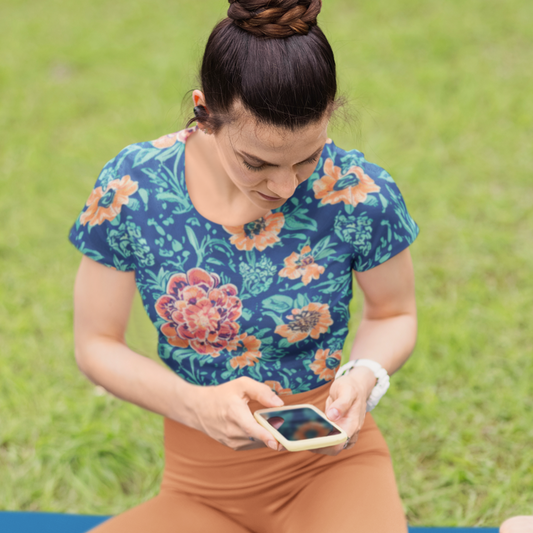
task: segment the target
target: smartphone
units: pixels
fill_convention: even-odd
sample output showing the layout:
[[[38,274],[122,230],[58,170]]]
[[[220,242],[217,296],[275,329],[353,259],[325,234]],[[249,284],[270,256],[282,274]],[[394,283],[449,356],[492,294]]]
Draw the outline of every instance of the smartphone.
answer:
[[[262,409],[255,411],[254,416],[260,425],[266,429],[289,451],[299,451],[316,449],[345,443],[348,437],[344,430],[328,419],[324,413],[310,403],[290,406]]]

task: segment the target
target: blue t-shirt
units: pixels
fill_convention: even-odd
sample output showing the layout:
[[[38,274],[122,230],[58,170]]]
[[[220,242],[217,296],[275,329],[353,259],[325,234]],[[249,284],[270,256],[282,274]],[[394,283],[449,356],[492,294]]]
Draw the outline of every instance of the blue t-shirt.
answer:
[[[121,271],[133,271],[145,309],[159,334],[158,354],[173,371],[189,382],[202,385],[216,385],[245,375],[267,384],[279,394],[307,392],[332,380],[341,358],[341,350],[348,331],[349,303],[352,296],[352,269],[361,272],[381,264],[411,245],[419,229],[408,213],[401,194],[388,172],[364,159],[363,154],[355,150],[346,152],[328,140],[313,175],[298,187],[286,204],[243,226],[223,226],[205,219],[190,201],[184,176],[185,142],[192,130],[185,130],[153,141],[133,144],[105,165],[83,210],[70,232],[70,241],[89,258]]]

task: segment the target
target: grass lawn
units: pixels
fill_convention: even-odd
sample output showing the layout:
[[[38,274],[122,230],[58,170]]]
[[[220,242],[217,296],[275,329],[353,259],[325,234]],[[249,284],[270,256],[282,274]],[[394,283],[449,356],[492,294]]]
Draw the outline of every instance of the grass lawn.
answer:
[[[530,325],[533,297],[533,127],[533,3],[527,0],[325,0],[320,21],[336,52],[342,91],[351,100],[352,124],[337,121],[331,133],[339,146],[364,150],[368,159],[385,167],[396,179],[422,232],[412,249],[416,269],[420,324],[419,343],[409,363],[392,379],[392,387],[374,414],[390,446],[406,511],[412,525],[496,525],[511,514],[531,514],[533,506],[533,330]],[[4,3],[0,20],[0,486],[0,509],[115,514],[156,493],[162,465],[162,419],[101,393],[78,372],[72,351],[72,286],[80,256],[67,241],[68,231],[88,196],[101,167],[124,146],[182,128],[184,94],[195,86],[196,70],[208,32],[228,7],[224,0],[155,3],[144,0],[18,1]],[[144,353],[154,355],[154,336],[139,304],[133,309],[130,343]],[[353,327],[359,314],[358,298],[353,301]]]

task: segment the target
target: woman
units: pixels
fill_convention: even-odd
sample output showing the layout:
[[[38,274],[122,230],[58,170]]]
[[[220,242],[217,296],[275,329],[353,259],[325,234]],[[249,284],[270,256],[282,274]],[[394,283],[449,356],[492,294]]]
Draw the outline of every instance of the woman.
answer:
[[[316,23],[321,0],[231,0],[227,18],[217,25],[208,40],[201,69],[201,89],[192,93],[197,127],[128,147],[105,166],[69,238],[84,254],[75,285],[76,360],[86,376],[118,397],[164,416],[166,465],[159,496],[99,526],[97,532],[287,532],[350,531],[405,533],[407,529],[386,444],[367,410],[374,406],[386,389],[388,376],[400,368],[414,348],[416,329],[413,271],[408,247],[419,233],[392,178],[383,169],[366,161],[360,152],[340,150],[327,136],[327,125],[338,103],[335,63],[330,45]],[[349,443],[312,452],[287,453],[252,416],[255,409],[312,402],[347,431]],[[171,371],[129,350],[123,338],[136,285],[159,336],[159,354]],[[353,270],[364,295],[364,314],[351,353],[351,363],[338,372],[346,332]]]

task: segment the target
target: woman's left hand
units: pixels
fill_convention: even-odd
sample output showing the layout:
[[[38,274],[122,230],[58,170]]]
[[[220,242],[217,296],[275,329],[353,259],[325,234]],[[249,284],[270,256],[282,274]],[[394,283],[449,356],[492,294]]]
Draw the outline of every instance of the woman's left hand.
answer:
[[[331,386],[330,392],[326,402],[325,409],[327,417],[338,425],[348,434],[349,442],[335,446],[312,450],[313,453],[335,456],[345,449],[349,449],[354,446],[365,419],[367,401],[376,383],[376,379],[373,373],[368,367],[354,367],[350,372],[335,380]]]

